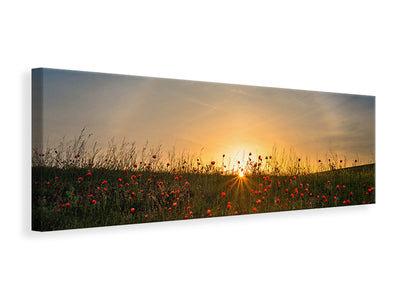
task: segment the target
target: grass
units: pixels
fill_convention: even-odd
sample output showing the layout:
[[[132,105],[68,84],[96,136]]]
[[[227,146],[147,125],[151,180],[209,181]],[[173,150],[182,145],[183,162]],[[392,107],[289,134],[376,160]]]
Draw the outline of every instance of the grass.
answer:
[[[196,162],[181,161],[173,166],[166,167],[159,161],[147,169],[148,163],[125,169],[100,164],[95,167],[90,161],[58,167],[39,161],[32,169],[32,230],[44,231],[164,221],[258,213],[317,208],[368,204],[375,203],[375,164],[371,164],[346,168],[331,168],[331,170],[312,173],[303,172],[304,168],[297,168],[295,173],[283,175],[269,174],[264,170],[245,170],[245,177],[240,177],[235,173],[224,172],[211,163],[202,166],[193,171]],[[193,167],[182,168],[185,164]]]

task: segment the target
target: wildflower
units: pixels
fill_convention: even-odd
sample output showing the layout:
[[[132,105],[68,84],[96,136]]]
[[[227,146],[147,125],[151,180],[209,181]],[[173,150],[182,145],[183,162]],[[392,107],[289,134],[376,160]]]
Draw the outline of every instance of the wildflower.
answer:
[[[92,200],[92,203],[95,204],[96,204],[96,200]]]
[[[222,197],[225,197],[226,195],[225,191],[224,193],[223,191],[221,194]]]
[[[132,214],[135,210],[135,208],[132,208],[130,210]]]
[[[255,206],[253,209],[254,212],[257,212],[257,208]]]
[[[79,182],[80,181],[84,179],[82,177],[78,177]]]
[[[151,156],[155,159],[156,157],[156,155]]]
[[[215,165],[215,161],[211,161],[211,164],[214,165]]]

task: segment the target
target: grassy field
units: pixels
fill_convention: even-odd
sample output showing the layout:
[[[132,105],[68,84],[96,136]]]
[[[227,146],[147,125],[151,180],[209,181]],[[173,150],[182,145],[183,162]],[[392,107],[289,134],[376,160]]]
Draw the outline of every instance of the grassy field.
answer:
[[[375,203],[375,164],[333,169],[329,171],[310,173],[298,172],[294,175],[271,175],[253,172],[241,177],[237,174],[224,174],[214,169],[212,163],[202,172],[187,171],[183,168],[169,170],[162,168],[155,170],[148,168],[124,170],[88,166],[53,167],[39,164],[32,167],[32,230],[45,231],[150,222],[249,214],[304,209],[368,204]]]

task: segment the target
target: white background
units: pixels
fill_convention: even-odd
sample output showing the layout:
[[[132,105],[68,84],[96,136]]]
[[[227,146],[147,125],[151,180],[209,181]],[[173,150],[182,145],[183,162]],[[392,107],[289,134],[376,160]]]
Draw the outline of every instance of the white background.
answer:
[[[400,48],[398,42],[399,15],[394,1],[200,1],[196,4],[186,1],[3,1],[0,8],[1,42],[1,114],[2,144],[0,225],[1,230],[0,299],[130,299],[399,299],[399,216],[399,177],[398,137]],[[248,216],[46,233],[30,232],[30,68],[44,67],[173,78],[372,95],[376,95],[377,129],[377,154],[376,205]]]

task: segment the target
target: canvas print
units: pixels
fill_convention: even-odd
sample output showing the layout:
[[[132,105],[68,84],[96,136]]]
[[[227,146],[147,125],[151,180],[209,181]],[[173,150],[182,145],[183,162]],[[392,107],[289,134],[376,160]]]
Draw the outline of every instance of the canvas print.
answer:
[[[32,230],[46,231],[141,223],[208,218],[319,208],[375,204],[375,97],[369,96],[205,82],[39,68],[32,70]]]

